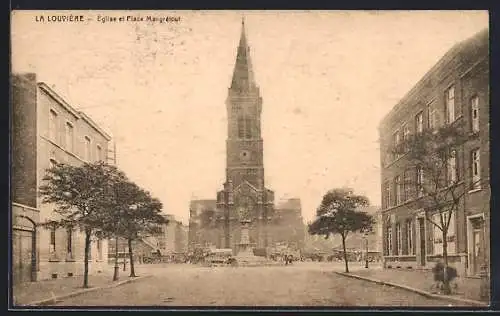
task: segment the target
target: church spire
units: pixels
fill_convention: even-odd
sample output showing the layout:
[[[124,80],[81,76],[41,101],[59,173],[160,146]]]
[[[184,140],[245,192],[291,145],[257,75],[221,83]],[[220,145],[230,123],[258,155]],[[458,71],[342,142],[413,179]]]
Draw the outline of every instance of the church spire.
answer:
[[[241,25],[242,23],[241,29],[241,33],[239,46],[241,47],[245,46],[246,48],[247,44],[246,41],[245,26],[244,17],[242,17],[242,20]]]
[[[245,30],[245,22],[243,16],[242,21],[241,32],[239,44],[237,51],[237,55],[233,75],[231,86],[231,90],[236,90],[240,92],[248,92],[253,90],[257,87],[255,83],[250,55],[250,49],[248,45]]]

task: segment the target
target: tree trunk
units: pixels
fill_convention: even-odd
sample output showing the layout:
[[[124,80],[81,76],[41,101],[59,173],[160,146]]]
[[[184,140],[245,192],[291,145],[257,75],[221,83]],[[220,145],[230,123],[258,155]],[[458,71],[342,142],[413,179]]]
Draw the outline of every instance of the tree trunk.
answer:
[[[89,286],[88,278],[89,266],[89,254],[91,242],[91,230],[86,228],[85,233],[85,241],[84,262],[84,271],[83,288],[88,288]]]
[[[136,277],[135,272],[134,265],[133,254],[132,243],[132,239],[128,237],[129,256],[130,264],[130,277]]]
[[[443,263],[444,267],[443,276],[444,277],[443,284],[443,294],[447,295],[451,294],[450,281],[449,283],[448,276],[448,266],[447,239],[447,231],[443,230],[442,236],[443,238]]]
[[[348,273],[349,273],[348,263],[348,259],[347,256],[345,240],[346,236],[343,234],[341,234],[343,250],[343,255],[345,263],[345,272]]]
[[[115,263],[114,268],[113,281],[117,281],[119,278],[118,274],[119,269],[118,254],[119,253],[118,248],[118,238],[119,237],[115,236]]]

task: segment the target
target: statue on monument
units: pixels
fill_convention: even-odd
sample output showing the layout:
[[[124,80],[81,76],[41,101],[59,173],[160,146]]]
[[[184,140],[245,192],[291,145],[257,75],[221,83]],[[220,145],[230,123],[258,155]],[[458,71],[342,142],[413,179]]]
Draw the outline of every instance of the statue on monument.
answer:
[[[252,221],[252,217],[254,206],[255,203],[251,197],[244,195],[239,200],[238,214],[240,219],[240,221],[250,222]]]
[[[251,221],[250,214],[250,212],[248,208],[244,206],[240,206],[239,209],[239,215],[240,221]]]

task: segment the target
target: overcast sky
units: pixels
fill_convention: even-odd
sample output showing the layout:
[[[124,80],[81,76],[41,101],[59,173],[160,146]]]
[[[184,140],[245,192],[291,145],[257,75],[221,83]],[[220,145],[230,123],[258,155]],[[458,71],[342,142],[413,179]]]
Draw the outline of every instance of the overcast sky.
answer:
[[[14,72],[34,72],[73,106],[86,112],[117,140],[118,165],[135,181],[163,202],[165,211],[188,223],[190,198],[213,198],[225,180],[226,99],[241,29],[241,19],[244,15],[256,80],[263,98],[262,121],[266,186],[275,191],[277,197],[301,197],[304,219],[312,219],[324,193],[331,188],[347,185],[368,196],[372,204],[380,206],[380,162],[377,128],[380,120],[452,45],[488,27],[488,13],[475,11],[365,12],[360,11],[264,12],[213,11],[209,12],[84,11],[85,23],[39,23],[34,16],[52,16],[55,12],[15,12],[12,24],[12,66]],[[117,22],[97,23],[97,14],[119,18],[124,15],[145,16],[180,16],[178,23]]]

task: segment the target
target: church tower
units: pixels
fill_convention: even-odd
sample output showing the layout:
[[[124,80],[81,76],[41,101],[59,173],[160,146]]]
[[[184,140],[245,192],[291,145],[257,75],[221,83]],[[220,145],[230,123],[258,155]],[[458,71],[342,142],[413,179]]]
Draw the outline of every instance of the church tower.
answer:
[[[246,38],[244,21],[242,21],[242,29],[230,88],[228,90],[228,96],[226,101],[228,124],[228,134],[226,142],[226,179],[232,181],[233,186],[239,186],[242,182],[247,181],[258,190],[264,188],[263,141],[261,137],[261,123],[262,101],[258,87],[255,81],[250,55],[250,49]]]
[[[259,89],[255,81],[246,33],[244,20],[242,20],[240,40],[237,50],[236,60],[226,102],[228,124],[226,144],[226,180],[223,190],[217,193],[217,225],[220,230],[220,235],[218,247],[236,249],[239,241],[239,221],[243,215],[252,221],[252,226],[250,238],[255,247],[266,247],[268,243],[265,227],[273,209],[274,195],[272,191],[265,188],[264,180],[263,141],[261,133],[262,100]]]

